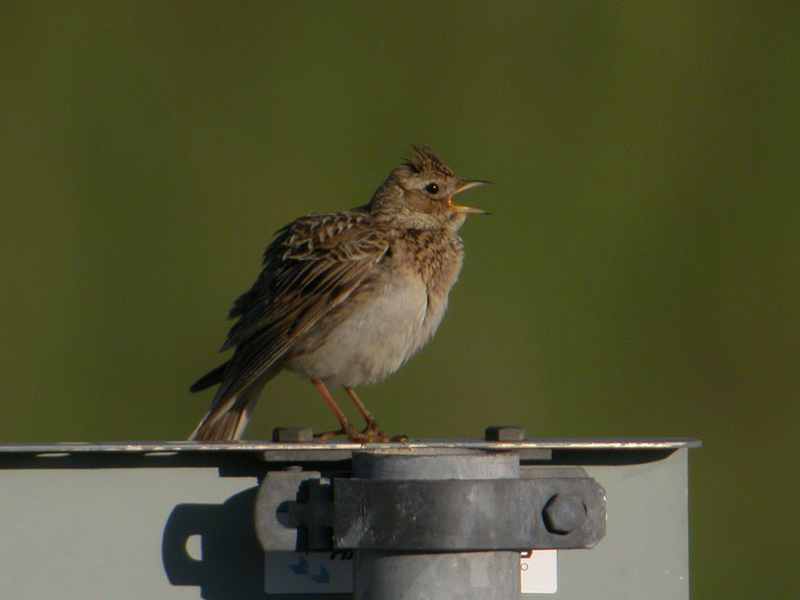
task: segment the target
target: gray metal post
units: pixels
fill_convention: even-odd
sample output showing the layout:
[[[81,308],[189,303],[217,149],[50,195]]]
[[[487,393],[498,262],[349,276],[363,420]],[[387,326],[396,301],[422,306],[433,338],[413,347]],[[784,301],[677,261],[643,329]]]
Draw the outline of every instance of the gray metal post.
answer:
[[[368,550],[356,550],[354,568],[354,600],[439,600],[457,598],[464,600],[518,600],[520,593],[519,575],[520,553],[513,551],[415,553]],[[519,457],[514,453],[489,453],[481,451],[455,450],[451,453],[395,450],[354,452],[353,459],[353,474],[355,478],[378,480],[435,480],[510,479],[519,478]]]

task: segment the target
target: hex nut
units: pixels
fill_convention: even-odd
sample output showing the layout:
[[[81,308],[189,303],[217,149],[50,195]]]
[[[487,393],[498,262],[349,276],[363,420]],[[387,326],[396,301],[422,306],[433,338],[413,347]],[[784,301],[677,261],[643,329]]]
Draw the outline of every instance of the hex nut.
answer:
[[[273,442],[280,442],[289,443],[293,442],[297,443],[304,442],[313,442],[313,432],[310,428],[300,427],[278,427],[273,430]]]
[[[587,508],[582,498],[579,496],[568,494],[556,494],[548,501],[543,510],[543,519],[546,529],[551,533],[559,535],[566,535],[578,529],[586,520],[588,516]]]
[[[485,429],[485,441],[492,441],[505,442],[522,441],[525,439],[526,433],[524,428],[517,426],[490,426]]]

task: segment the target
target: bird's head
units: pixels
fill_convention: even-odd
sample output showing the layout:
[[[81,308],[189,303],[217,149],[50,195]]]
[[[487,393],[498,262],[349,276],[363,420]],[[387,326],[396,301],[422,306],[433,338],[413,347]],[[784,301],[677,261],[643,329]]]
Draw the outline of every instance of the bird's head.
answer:
[[[458,177],[426,146],[413,146],[413,152],[406,163],[395,169],[375,194],[369,206],[370,211],[378,217],[389,219],[396,225],[413,229],[444,229],[455,231],[462,226],[468,214],[487,215],[486,211],[453,203],[453,196],[468,189],[488,183],[484,181],[467,181]]]

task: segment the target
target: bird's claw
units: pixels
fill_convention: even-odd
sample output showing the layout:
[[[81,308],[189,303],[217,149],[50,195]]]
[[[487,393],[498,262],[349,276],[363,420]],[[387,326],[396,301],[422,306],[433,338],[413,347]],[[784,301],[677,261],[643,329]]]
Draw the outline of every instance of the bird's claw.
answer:
[[[359,431],[349,425],[336,431],[332,431],[316,434],[314,437],[324,442],[337,435],[345,435],[350,441],[364,445],[372,443],[406,443],[409,439],[406,435],[390,436],[379,427],[375,421],[371,421],[364,430]]]

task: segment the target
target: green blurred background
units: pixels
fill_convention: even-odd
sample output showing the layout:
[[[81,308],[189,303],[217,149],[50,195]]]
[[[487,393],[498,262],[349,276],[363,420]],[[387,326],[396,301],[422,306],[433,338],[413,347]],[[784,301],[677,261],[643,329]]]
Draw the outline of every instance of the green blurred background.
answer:
[[[471,192],[468,202],[495,214],[466,223],[467,262],[440,332],[432,344],[387,382],[360,392],[387,429],[419,437],[478,437],[489,423],[519,423],[534,437],[697,437],[705,446],[690,453],[692,598],[791,598],[800,596],[798,495],[800,350],[800,5],[793,3],[624,2],[462,3],[112,3],[3,2],[0,6],[0,172],[3,328],[0,438],[5,442],[185,439],[205,410],[211,395],[191,396],[187,385],[220,362],[228,307],[253,281],[270,234],[297,215],[362,205],[414,142],[428,144],[462,177],[490,179],[496,185]],[[248,435],[265,439],[275,425],[307,425],[321,431],[335,424],[310,384],[286,373],[270,384]]]

